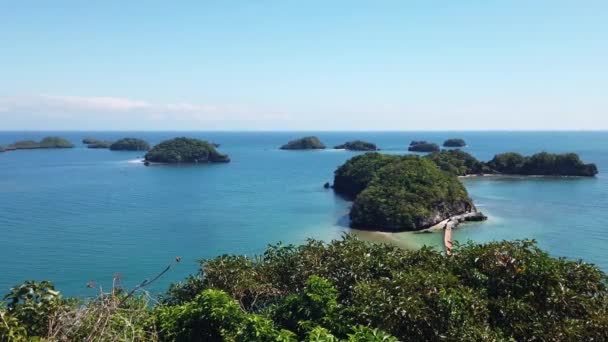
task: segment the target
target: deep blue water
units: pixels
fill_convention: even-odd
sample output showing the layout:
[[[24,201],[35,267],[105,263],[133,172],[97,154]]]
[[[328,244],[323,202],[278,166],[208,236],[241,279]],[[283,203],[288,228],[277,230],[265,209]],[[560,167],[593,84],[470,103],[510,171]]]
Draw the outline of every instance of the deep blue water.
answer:
[[[130,286],[156,274],[178,255],[183,260],[150,289],[162,292],[170,282],[178,281],[197,270],[196,260],[226,253],[259,254],[267,244],[276,242],[301,243],[309,237],[327,240],[338,237],[344,232],[349,204],[321,186],[327,181],[332,181],[333,169],[357,153],[341,151],[281,151],[276,148],[288,140],[312,133],[196,132],[0,132],[0,145],[24,139],[39,139],[50,134],[65,137],[78,145],[76,149],[16,151],[0,154],[0,294],[26,279],[52,280],[61,291],[69,295],[94,295],[94,291],[84,285],[91,280],[109,287],[114,273],[120,273],[124,282]],[[427,140],[441,143],[445,138],[462,137],[469,143],[465,150],[484,161],[497,153],[511,151],[529,154],[541,151],[579,153],[584,160],[598,164],[600,175],[592,179],[552,179],[544,178],[504,179],[472,178],[463,180],[479,208],[491,216],[488,222],[462,226],[455,233],[455,239],[480,241],[533,238],[553,255],[584,259],[608,271],[608,177],[608,132],[352,132],[315,132],[329,147],[355,138],[376,142],[386,153],[405,153],[410,140]],[[220,150],[233,158],[230,164],[186,166],[145,166],[134,162],[142,153],[87,149],[79,141],[87,136],[109,140],[129,136],[144,138],[153,143],[177,136],[201,138],[221,144]],[[390,238],[404,245],[441,244],[442,234],[396,234]]]

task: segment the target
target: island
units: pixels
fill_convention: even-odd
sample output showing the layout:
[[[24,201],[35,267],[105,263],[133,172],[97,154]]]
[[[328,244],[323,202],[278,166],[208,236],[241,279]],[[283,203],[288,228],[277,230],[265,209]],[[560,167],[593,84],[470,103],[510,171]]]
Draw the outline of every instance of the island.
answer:
[[[31,149],[56,149],[73,148],[74,146],[71,142],[65,139],[58,137],[45,137],[39,142],[28,140],[18,141],[14,143],[4,147],[0,148],[0,151],[3,152],[16,150]]]
[[[485,216],[478,214],[472,200],[464,187],[457,177],[439,169],[432,161],[416,156],[405,156],[379,169],[375,174],[365,189],[355,197],[350,213],[351,227],[359,229],[391,232],[414,231],[432,227],[453,217],[464,215],[462,221],[466,221],[465,217],[469,214],[483,220]]]
[[[166,140],[153,147],[145,156],[145,163],[168,163],[172,164],[177,163],[225,163],[231,161],[227,155],[220,154],[212,144],[206,141],[183,137]]]
[[[433,152],[425,156],[424,158],[429,160],[436,164],[441,169],[457,176],[477,175],[484,174],[493,173],[490,167],[487,166],[486,163],[480,161],[471,155],[458,149],[452,149],[450,150],[445,150],[437,152]]]
[[[373,143],[363,141],[359,140],[355,140],[355,141],[346,142],[346,143],[339,145],[335,146],[334,149],[342,149],[354,151],[376,151],[378,150],[377,146]]]
[[[443,144],[444,147],[462,147],[466,146],[466,142],[462,139],[458,138],[453,138],[451,139],[447,139]]]
[[[111,144],[109,148],[114,151],[147,151],[150,149],[150,145],[145,141],[141,139],[133,138],[123,138]]]
[[[82,140],[82,143],[87,145],[88,148],[93,149],[108,149],[114,143],[110,141],[108,141],[100,140],[92,138],[86,138]]]
[[[312,136],[308,136],[299,139],[290,141],[286,144],[280,147],[280,149],[285,150],[306,150],[321,149],[325,149],[326,147],[319,139],[318,137]]]
[[[439,151],[440,149],[438,145],[434,143],[430,143],[426,141],[411,141],[409,148],[408,146],[408,151],[417,152],[432,152]]]
[[[598,174],[598,170],[596,164],[585,164],[576,153],[552,154],[545,152],[538,153],[531,156],[523,156],[520,154],[511,152],[496,155],[493,159],[488,162],[487,166],[491,169],[493,173],[521,175],[568,176],[573,176],[592,177]]]

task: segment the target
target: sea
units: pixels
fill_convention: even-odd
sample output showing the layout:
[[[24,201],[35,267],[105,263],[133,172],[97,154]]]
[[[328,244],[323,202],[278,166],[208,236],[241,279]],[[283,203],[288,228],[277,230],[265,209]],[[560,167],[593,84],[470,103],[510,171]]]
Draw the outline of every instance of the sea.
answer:
[[[453,234],[459,243],[522,239],[533,239],[553,256],[585,260],[608,272],[608,132],[268,132],[0,132],[0,145],[27,139],[38,140],[47,136],[61,136],[73,142],[77,148],[50,150],[23,150],[0,153],[0,296],[25,280],[49,280],[66,296],[88,297],[109,289],[116,278],[128,289],[172,266],[160,279],[146,288],[152,294],[162,293],[172,283],[198,271],[200,260],[224,254],[243,254],[252,256],[262,253],[269,243],[301,244],[312,238],[329,241],[351,232],[362,238],[413,249],[428,245],[441,250],[443,233],[418,234],[414,233],[380,234],[353,231],[348,228],[348,214],[351,203],[322,186],[332,181],[334,169],[358,153],[331,149],[315,151],[283,151],[278,147],[295,138],[315,134],[329,147],[355,139],[375,142],[384,153],[406,154],[410,140],[424,140],[439,143],[448,138],[463,138],[468,143],[464,150],[482,160],[490,160],[496,153],[576,152],[586,162],[596,163],[600,173],[594,178],[506,177],[474,177],[461,179],[479,209],[489,216],[489,221],[462,225]],[[153,144],[181,135],[220,144],[220,152],[230,155],[231,163],[187,166],[154,165],[147,167],[140,163],[143,152],[123,152],[88,148],[80,142],[85,136],[107,141],[130,137],[142,138]]]

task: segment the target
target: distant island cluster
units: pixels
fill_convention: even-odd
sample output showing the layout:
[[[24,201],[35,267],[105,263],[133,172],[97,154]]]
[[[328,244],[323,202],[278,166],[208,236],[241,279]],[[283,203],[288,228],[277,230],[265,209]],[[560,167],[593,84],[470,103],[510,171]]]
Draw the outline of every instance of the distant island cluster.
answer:
[[[89,148],[94,149],[107,149],[115,151],[147,151],[144,157],[144,162],[147,166],[151,163],[165,163],[169,164],[180,163],[223,163],[231,161],[229,157],[220,153],[216,149],[220,145],[196,139],[182,137],[164,141],[157,145],[151,148],[149,143],[141,139],[127,137],[113,142],[91,138],[85,138],[81,141]],[[39,142],[31,141],[19,141],[4,147],[0,147],[0,152],[10,151],[24,149],[42,149],[65,148],[73,148],[74,144],[65,139],[57,137],[46,137]]]
[[[569,176],[594,177],[598,172],[596,165],[584,163],[576,153],[552,154],[544,152],[526,156],[511,152],[498,154],[485,163],[458,148],[467,146],[463,139],[454,138],[444,141],[443,146],[449,148],[442,150],[437,144],[424,141],[411,141],[408,151],[427,152],[425,156],[409,155],[380,154],[377,144],[360,140],[348,141],[333,148],[337,149],[368,152],[350,159],[334,172],[333,186],[326,182],[325,188],[333,187],[335,192],[354,201],[350,213],[351,227],[392,232],[421,230],[439,225],[454,227],[460,222],[486,220],[485,216],[478,211],[458,177],[478,175]],[[115,151],[146,151],[142,162],[147,166],[152,163],[167,164],[228,163],[231,157],[217,151],[218,144],[192,138],[180,137],[164,141],[152,147],[147,141],[129,136],[112,142],[88,137],[81,141],[90,149],[107,149]],[[73,148],[74,144],[60,137],[47,137],[38,142],[29,140],[21,141],[0,148],[1,152],[25,149]],[[308,136],[292,140],[279,148],[283,150],[315,150],[327,148],[317,136]]]

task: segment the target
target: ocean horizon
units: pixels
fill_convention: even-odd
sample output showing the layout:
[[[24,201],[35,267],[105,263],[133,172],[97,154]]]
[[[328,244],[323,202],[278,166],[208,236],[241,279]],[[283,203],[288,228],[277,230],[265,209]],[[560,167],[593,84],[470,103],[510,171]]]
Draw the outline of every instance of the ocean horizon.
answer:
[[[0,256],[9,261],[3,266],[0,287],[5,290],[26,280],[51,280],[65,295],[94,296],[96,290],[87,288],[86,283],[94,282],[107,288],[117,273],[129,288],[152,277],[178,256],[183,260],[148,290],[159,294],[170,285],[197,271],[197,260],[228,253],[252,255],[262,253],[266,245],[279,242],[299,244],[310,238],[328,241],[347,233],[355,233],[366,239],[392,243],[407,248],[418,248],[424,245],[441,248],[442,234],[397,233],[392,235],[354,232],[347,227],[350,203],[322,186],[332,181],[334,169],[359,152],[330,149],[336,145],[357,139],[375,142],[383,153],[406,154],[410,140],[424,140],[439,143],[448,138],[464,138],[468,145],[462,149],[483,161],[498,153],[516,152],[528,155],[543,151],[555,153],[577,152],[584,162],[598,165],[599,173],[595,178],[557,177],[475,177],[461,179],[479,209],[489,216],[489,221],[463,225],[454,231],[454,239],[462,243],[520,239],[534,239],[553,256],[584,260],[608,271],[608,230],[608,179],[604,173],[608,168],[608,131],[234,131],[0,131],[0,146],[19,140],[38,140],[46,136],[61,136],[74,143],[77,148],[56,150],[23,150],[0,153],[0,225],[4,234],[0,244]],[[218,165],[159,166],[145,167],[138,161],[144,153],[88,149],[80,142],[85,136],[109,141],[125,137],[143,138],[153,144],[177,136],[193,137],[220,144],[219,150],[231,156],[231,163]],[[330,148],[320,151],[281,151],[278,146],[303,135],[316,135]]]

